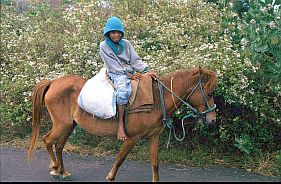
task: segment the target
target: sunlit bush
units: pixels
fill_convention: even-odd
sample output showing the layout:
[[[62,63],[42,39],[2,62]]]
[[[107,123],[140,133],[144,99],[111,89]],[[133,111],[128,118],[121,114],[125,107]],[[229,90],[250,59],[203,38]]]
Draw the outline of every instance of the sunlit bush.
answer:
[[[31,106],[30,97],[35,83],[43,79],[54,79],[62,75],[73,74],[90,78],[100,69],[103,64],[99,55],[99,44],[103,40],[102,31],[108,17],[112,15],[120,17],[124,23],[125,31],[125,38],[131,41],[138,53],[160,76],[178,69],[202,65],[216,71],[219,81],[215,94],[224,98],[224,103],[247,109],[244,113],[239,113],[236,117],[219,114],[220,127],[215,134],[219,137],[217,141],[221,146],[232,143],[232,147],[240,137],[251,137],[252,145],[260,149],[276,149],[278,129],[280,122],[280,84],[260,83],[260,68],[249,58],[242,56],[242,48],[240,44],[242,37],[238,36],[241,31],[239,27],[238,18],[229,8],[220,9],[217,5],[199,0],[183,1],[135,1],[123,0],[121,4],[119,0],[103,1],[83,1],[62,5],[61,9],[53,9],[49,6],[44,4],[30,4],[24,12],[18,12],[16,7],[5,4],[2,8],[1,17],[1,102],[0,106],[1,116],[1,134],[25,132],[21,135],[29,135],[31,124]],[[246,117],[249,113],[253,115],[253,119]],[[277,90],[279,96],[273,96]],[[240,41],[235,43],[234,38]]]
[[[235,0],[230,3],[222,7],[223,1],[221,3],[223,18],[222,25],[224,32],[229,38],[234,47],[241,55],[241,62],[251,64],[253,68],[244,70],[242,80],[244,84],[237,92],[241,98],[237,100],[238,104],[242,105],[247,109],[240,113],[239,117],[235,117],[235,121],[233,121],[233,126],[229,127],[229,132],[233,132],[240,128],[240,132],[235,135],[238,137],[249,137],[249,141],[251,141],[258,147],[273,148],[275,143],[280,141],[281,116],[279,112],[281,111],[281,92],[280,94],[281,85],[280,81],[281,61],[280,55],[281,51],[280,7],[280,2],[273,0],[265,0],[261,1],[251,0],[248,1],[247,10],[243,11],[237,5],[241,4],[242,0]],[[247,2],[243,0],[243,4]],[[242,130],[244,126],[245,131]]]

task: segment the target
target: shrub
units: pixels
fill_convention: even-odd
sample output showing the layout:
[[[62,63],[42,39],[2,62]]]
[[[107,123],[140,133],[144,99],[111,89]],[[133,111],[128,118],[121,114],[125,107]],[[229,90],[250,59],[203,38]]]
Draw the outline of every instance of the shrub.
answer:
[[[231,39],[234,46],[240,53],[242,63],[248,63],[253,66],[243,71],[243,81],[242,89],[236,91],[244,92],[239,94],[241,99],[235,102],[236,106],[242,104],[248,109],[240,113],[236,119],[239,123],[248,124],[247,131],[243,133],[241,126],[240,130],[240,134],[235,136],[241,137],[246,133],[255,144],[254,145],[261,149],[270,149],[277,150],[280,148],[273,146],[275,143],[280,142],[280,137],[279,133],[280,127],[280,113],[278,113],[281,109],[280,104],[281,100],[280,95],[280,68],[280,44],[277,43],[280,41],[280,6],[274,1],[253,1],[248,2],[249,7],[248,11],[241,12],[239,17],[236,13],[237,9],[230,3],[223,8],[224,15],[223,18],[223,24],[224,32]],[[231,132],[235,131],[231,127]],[[224,94],[225,97],[229,95]]]
[[[276,81],[273,75],[263,75],[274,71],[264,63],[268,62],[274,68],[273,62],[280,62],[277,49],[280,49],[280,29],[270,29],[265,22],[261,21],[262,29],[268,29],[262,34],[268,34],[267,48],[254,46],[263,43],[262,38],[254,43],[250,41],[254,26],[245,27],[253,18],[255,10],[250,6],[249,12],[242,12],[240,18],[229,4],[217,1],[217,5],[199,0],[183,1],[133,1],[123,0],[122,2],[115,0],[101,2],[84,0],[82,1],[69,3],[56,10],[45,4],[30,4],[25,11],[19,12],[10,4],[3,5],[1,15],[1,66],[0,70],[1,78],[1,103],[0,107],[1,115],[1,133],[17,136],[18,131],[23,135],[30,135],[31,123],[31,106],[30,97],[35,83],[43,79],[53,79],[63,75],[74,74],[88,78],[92,77],[100,68],[103,64],[99,56],[99,44],[102,40],[102,29],[108,17],[112,15],[119,16],[123,21],[125,28],[125,37],[131,41],[138,53],[160,76],[178,69],[202,65],[216,71],[219,81],[216,91],[216,100],[218,104],[218,120],[220,125],[211,130],[198,126],[192,128],[193,134],[188,137],[186,144],[191,140],[200,145],[200,138],[209,135],[211,141],[205,143],[220,148],[224,148],[228,151],[239,150],[250,153],[259,150],[273,151],[279,149],[280,135],[280,82]],[[277,14],[268,15],[260,14],[258,19],[279,20]],[[85,133],[78,128],[72,141],[76,138],[84,139],[78,135]],[[241,45],[241,40],[245,37],[248,41],[248,45]],[[185,108],[180,115],[173,119],[180,118],[187,112]],[[249,1],[249,5],[260,6],[257,2]],[[253,39],[263,36],[255,33]],[[275,59],[267,60],[268,55]],[[46,132],[49,126],[44,125]],[[275,25],[280,25],[278,21]]]

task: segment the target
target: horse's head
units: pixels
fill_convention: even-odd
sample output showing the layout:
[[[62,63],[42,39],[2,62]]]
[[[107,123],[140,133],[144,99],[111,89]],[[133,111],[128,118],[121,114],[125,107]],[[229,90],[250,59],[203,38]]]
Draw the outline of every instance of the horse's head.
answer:
[[[193,87],[186,100],[198,111],[200,111],[196,114],[199,116],[201,120],[208,124],[215,123],[216,121],[216,115],[215,110],[216,106],[214,102],[214,91],[217,81],[216,73],[210,70],[209,70],[199,67],[199,70],[194,74],[195,78],[195,86]]]

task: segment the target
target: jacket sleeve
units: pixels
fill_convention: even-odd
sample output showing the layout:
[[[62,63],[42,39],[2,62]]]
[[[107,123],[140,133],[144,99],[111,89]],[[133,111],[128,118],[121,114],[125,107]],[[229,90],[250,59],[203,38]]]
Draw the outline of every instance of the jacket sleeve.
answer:
[[[143,61],[138,55],[133,47],[129,41],[128,40],[128,44],[130,53],[130,65],[137,71],[142,73],[146,73],[149,69],[149,68],[148,64]]]
[[[109,49],[105,42],[102,42],[100,45],[100,54],[101,58],[105,64],[107,68],[108,72],[114,73],[117,74],[125,74],[127,73],[123,66],[122,66],[120,62],[113,52],[112,52],[110,48]]]

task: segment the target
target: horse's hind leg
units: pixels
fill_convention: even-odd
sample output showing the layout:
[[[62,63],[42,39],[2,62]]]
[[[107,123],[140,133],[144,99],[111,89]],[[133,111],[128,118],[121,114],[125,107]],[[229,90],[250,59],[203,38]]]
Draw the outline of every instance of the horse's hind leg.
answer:
[[[159,181],[160,177],[159,176],[159,166],[158,157],[159,141],[159,135],[157,135],[150,138],[149,139],[149,154],[150,160],[152,171],[152,182]]]
[[[57,159],[57,172],[62,175],[63,179],[68,179],[71,174],[65,170],[63,163],[63,159],[62,154],[64,146],[67,140],[71,134],[73,130],[76,126],[77,125],[74,121],[73,125],[69,125],[64,127],[64,132],[63,134],[55,144],[56,153]]]
[[[59,175],[57,171],[58,166],[57,163],[55,155],[53,151],[53,144],[54,142],[58,137],[59,136],[55,137],[53,133],[54,129],[53,127],[50,132],[49,132],[45,135],[43,136],[43,140],[45,144],[45,145],[50,157],[50,164],[51,174],[54,175]]]
[[[50,132],[48,132],[45,136],[44,134],[43,140],[46,146],[48,152],[50,156],[50,167],[51,171],[50,174],[54,177],[56,178],[65,173],[64,169],[62,165],[62,157],[60,153],[60,149],[62,153],[62,150],[64,145],[67,139],[73,130],[75,126],[71,124],[65,124],[61,122],[61,123],[59,126],[54,120],[53,122],[53,126]],[[58,159],[58,161],[53,151],[53,146],[54,142],[56,145],[56,152]]]
[[[110,181],[114,181],[116,174],[119,168],[126,158],[126,157],[132,149],[136,144],[139,139],[140,138],[133,138],[135,139],[130,138],[126,140],[125,140],[122,146],[121,147],[120,151],[118,153],[113,166],[109,173],[108,174],[106,178],[106,179]]]

